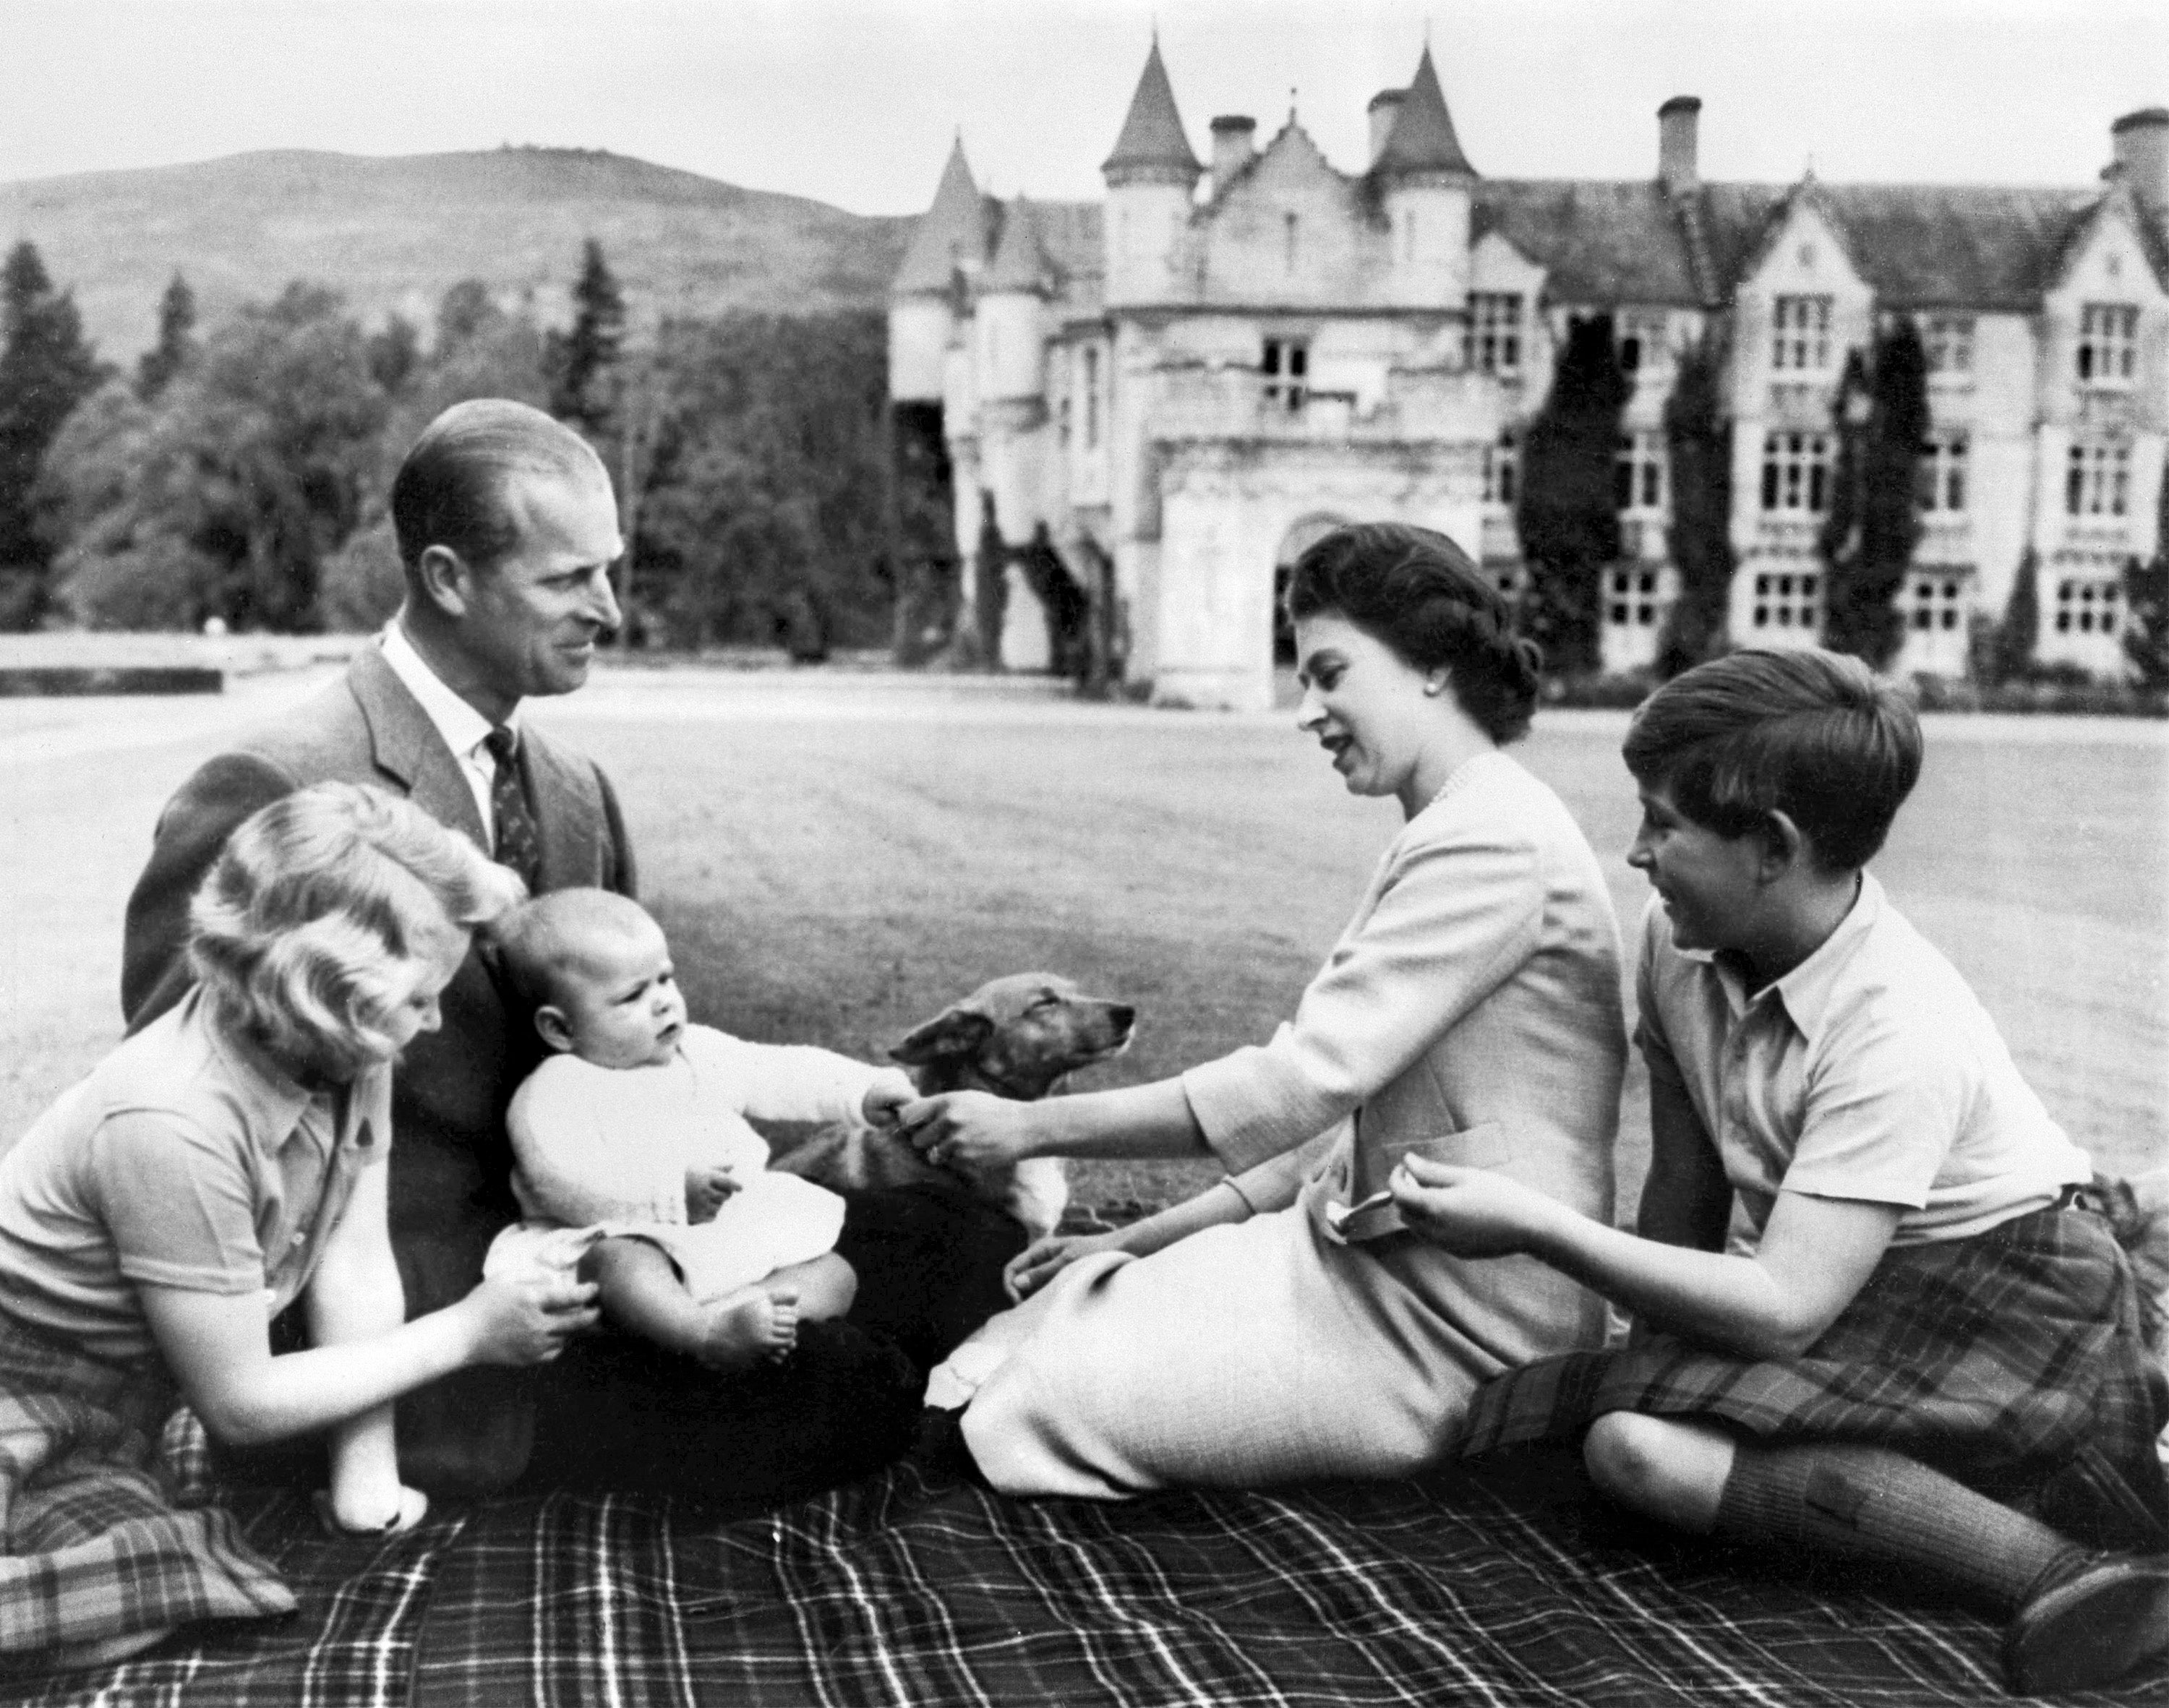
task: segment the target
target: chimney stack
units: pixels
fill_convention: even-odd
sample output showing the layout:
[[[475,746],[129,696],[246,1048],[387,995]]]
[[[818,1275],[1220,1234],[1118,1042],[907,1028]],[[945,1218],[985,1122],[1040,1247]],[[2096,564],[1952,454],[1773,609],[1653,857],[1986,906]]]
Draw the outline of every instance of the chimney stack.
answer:
[[[1692,192],[1697,186],[1697,130],[1700,98],[1682,94],[1668,99],[1658,110],[1660,123],[1659,181],[1669,194],[1676,197]]]
[[[2111,127],[2114,159],[2121,176],[2129,183],[2140,204],[2152,211],[2169,208],[2169,108],[2155,107],[2131,113],[2114,121]]]
[[[1368,104],[1370,157],[1372,163],[1377,162],[1385,146],[1401,108],[1406,92],[1400,88],[1380,91]]]
[[[1252,158],[1255,120],[1241,115],[1222,115],[1211,120],[1212,145],[1211,194],[1216,198],[1223,193],[1237,173]]]

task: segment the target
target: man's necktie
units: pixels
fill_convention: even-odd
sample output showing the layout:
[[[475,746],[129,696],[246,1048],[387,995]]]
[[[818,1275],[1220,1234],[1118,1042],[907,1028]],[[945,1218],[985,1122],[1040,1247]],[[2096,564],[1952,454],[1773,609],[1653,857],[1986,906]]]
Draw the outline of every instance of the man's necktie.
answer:
[[[495,859],[518,874],[531,893],[536,893],[541,868],[540,838],[518,763],[518,734],[510,726],[493,727],[484,742],[495,764],[490,798],[495,830]]]

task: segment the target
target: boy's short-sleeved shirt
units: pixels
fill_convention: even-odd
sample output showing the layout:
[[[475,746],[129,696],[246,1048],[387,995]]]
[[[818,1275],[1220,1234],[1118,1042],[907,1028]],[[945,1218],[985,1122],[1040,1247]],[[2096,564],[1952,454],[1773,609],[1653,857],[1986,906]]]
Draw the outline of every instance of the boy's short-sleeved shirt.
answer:
[[[1994,1023],[1956,970],[1890,904],[1875,878],[1863,872],[1855,904],[1830,937],[1796,968],[1761,991],[1750,993],[1731,956],[1676,948],[1663,906],[1654,899],[1644,918],[1638,978],[1639,1045],[1653,1075],[1681,1088],[1718,1151],[1735,1195],[1735,1245],[1752,1245],[1781,1190],[1905,1206],[1893,1242],[1901,1246],[1965,1237],[2055,1201],[2065,1186],[2092,1178],[2091,1159],[2064,1134],[2018,1072]]]
[[[390,1145],[389,1069],[374,1069],[341,1091],[312,1093],[282,1077],[222,1035],[199,991],[122,1046],[53,1104],[0,1161],[0,1310],[35,1330],[110,1364],[136,1365],[157,1357],[136,1290],[143,1283],[220,1294],[263,1293],[269,1315],[285,1307],[304,1288],[363,1168],[382,1165]]]

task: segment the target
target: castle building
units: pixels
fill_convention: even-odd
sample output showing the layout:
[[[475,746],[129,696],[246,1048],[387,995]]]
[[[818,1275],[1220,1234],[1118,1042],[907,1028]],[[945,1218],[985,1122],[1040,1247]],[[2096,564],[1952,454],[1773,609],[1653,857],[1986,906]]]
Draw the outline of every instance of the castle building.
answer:
[[[1932,426],[1918,463],[1922,531],[1900,600],[1906,637],[1895,670],[1963,674],[1972,618],[2002,613],[2023,557],[2037,566],[2040,658],[2120,673],[2124,566],[2154,552],[2169,413],[2169,109],[2117,120],[2103,182],[2083,188],[1713,184],[1697,173],[1698,99],[1676,96],[1659,109],[1655,173],[1626,181],[1487,179],[1463,152],[1427,46],[1410,84],[1371,102],[1371,160],[1352,174],[1330,163],[1293,116],[1260,148],[1250,118],[1215,118],[1208,162],[1195,155],[1155,42],[1106,162],[1103,204],[1002,203],[980,194],[958,142],[892,286],[889,383],[894,404],[938,409],[953,476],[957,551],[968,561],[989,524],[1012,549],[1042,537],[1079,584],[1111,603],[1127,678],[1164,702],[1257,709],[1271,700],[1276,577],[1320,533],[1346,520],[1397,519],[1441,529],[1511,586],[1520,572],[1513,511],[1519,447],[1575,320],[1608,313],[1630,386],[1615,467],[1623,556],[1601,573],[1606,668],[1648,662],[1676,589],[1664,405],[1681,355],[1709,330],[1722,333],[1732,449],[1730,638],[1738,644],[1813,645],[1821,631],[1824,572],[1816,548],[1838,462],[1831,412],[1847,356],[1898,317],[1911,317],[1927,349]],[[1029,578],[1010,569],[1000,660],[1010,668],[1046,668],[1051,642]]]

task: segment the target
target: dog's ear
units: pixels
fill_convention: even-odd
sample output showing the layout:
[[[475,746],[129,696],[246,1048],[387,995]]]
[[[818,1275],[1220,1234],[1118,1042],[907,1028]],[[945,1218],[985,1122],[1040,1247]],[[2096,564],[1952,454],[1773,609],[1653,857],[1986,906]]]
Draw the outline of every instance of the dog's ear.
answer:
[[[889,1051],[892,1059],[904,1066],[919,1066],[945,1058],[973,1055],[994,1031],[995,1022],[984,1014],[953,1006],[915,1029]]]

